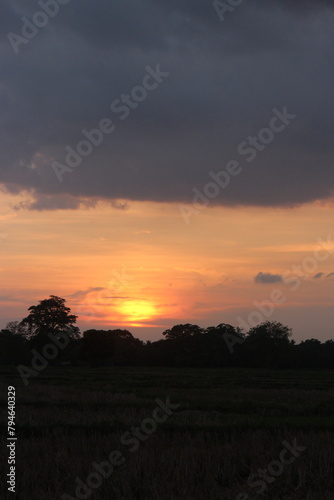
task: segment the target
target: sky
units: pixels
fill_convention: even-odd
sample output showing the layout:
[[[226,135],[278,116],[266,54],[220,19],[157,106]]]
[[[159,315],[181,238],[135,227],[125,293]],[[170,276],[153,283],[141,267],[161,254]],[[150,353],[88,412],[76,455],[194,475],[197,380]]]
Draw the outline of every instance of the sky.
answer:
[[[264,321],[279,321],[292,327],[295,341],[312,338],[333,339],[334,237],[333,233],[334,181],[332,134],[334,123],[333,103],[334,9],[331,1],[307,0],[301,3],[284,0],[227,2],[198,0],[117,0],[113,2],[81,0],[1,0],[0,77],[0,210],[0,327],[26,316],[28,307],[53,294],[65,298],[82,331],[91,328],[126,328],[143,340],[161,339],[161,333],[175,324],[192,323],[204,327],[227,323],[248,329]]]

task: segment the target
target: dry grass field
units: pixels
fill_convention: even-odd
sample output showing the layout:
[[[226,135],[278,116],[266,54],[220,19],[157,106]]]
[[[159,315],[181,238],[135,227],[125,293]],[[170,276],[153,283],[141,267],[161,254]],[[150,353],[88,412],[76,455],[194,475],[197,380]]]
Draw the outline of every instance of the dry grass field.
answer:
[[[54,500],[84,498],[95,500],[236,500],[260,499],[281,500],[334,500],[334,372],[275,371],[206,369],[130,368],[69,368],[46,369],[25,388],[15,369],[1,369],[1,472],[1,498],[16,498],[20,500]],[[17,494],[7,492],[5,481],[7,468],[6,443],[7,429],[6,425],[7,385],[15,385],[17,396],[16,416],[17,432]],[[109,461],[112,451],[119,451],[108,477],[101,477],[94,466]],[[289,463],[280,466],[279,461],[285,446],[282,442],[296,443],[300,451],[286,453]],[[169,399],[174,408],[167,413],[161,409],[156,413],[157,399],[164,403]],[[80,490],[76,497],[77,477],[86,483],[90,475],[91,488]],[[152,423],[152,415],[159,415],[160,422]],[[252,485],[246,483],[253,473]],[[264,479],[259,476],[259,470],[266,474]]]

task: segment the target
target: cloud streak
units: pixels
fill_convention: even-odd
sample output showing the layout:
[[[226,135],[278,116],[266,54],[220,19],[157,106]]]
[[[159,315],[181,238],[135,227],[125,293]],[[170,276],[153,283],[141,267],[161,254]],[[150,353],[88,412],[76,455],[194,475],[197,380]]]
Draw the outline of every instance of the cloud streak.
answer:
[[[259,272],[254,278],[254,282],[258,284],[271,284],[283,282],[283,279],[281,275],[276,274]]]

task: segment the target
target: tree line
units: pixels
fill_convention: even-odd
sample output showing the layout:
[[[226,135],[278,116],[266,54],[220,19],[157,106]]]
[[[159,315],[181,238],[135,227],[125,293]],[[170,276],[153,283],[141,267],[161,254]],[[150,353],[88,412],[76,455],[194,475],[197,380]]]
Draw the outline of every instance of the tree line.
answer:
[[[291,339],[292,329],[280,323],[267,321],[252,328],[247,332],[243,332],[240,328],[224,323],[206,328],[191,324],[180,324],[162,332],[163,339],[145,342],[134,337],[130,331],[122,329],[104,330],[89,329],[81,333],[76,324],[77,318],[65,304],[65,299],[52,295],[47,299],[43,300],[36,306],[32,306],[28,309],[29,313],[23,320],[8,323],[6,327],[0,331],[0,365],[30,365],[37,352],[40,358],[48,345],[53,342],[60,347],[50,361],[49,365],[126,366],[212,367],[235,367],[277,369],[279,368],[332,369],[334,365],[334,340],[329,340],[323,343],[314,338],[297,343]]]

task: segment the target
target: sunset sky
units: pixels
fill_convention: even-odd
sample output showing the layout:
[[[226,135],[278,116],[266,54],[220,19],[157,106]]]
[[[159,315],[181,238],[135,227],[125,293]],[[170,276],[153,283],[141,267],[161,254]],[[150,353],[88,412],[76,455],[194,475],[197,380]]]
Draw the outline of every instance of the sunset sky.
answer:
[[[26,20],[37,20],[43,1],[1,1],[0,86],[1,127],[0,170],[0,257],[1,300],[0,327],[25,316],[29,306],[53,294],[64,297],[78,319],[79,328],[126,328],[142,340],[161,338],[162,331],[182,322],[211,327],[223,322],[249,328],[267,319],[280,321],[293,328],[295,340],[334,338],[333,128],[334,12],[331,2],[306,0],[301,5],[282,0],[244,2],[224,14],[210,2],[199,0],[88,1],[72,0],[58,9],[34,35],[27,38]]]

